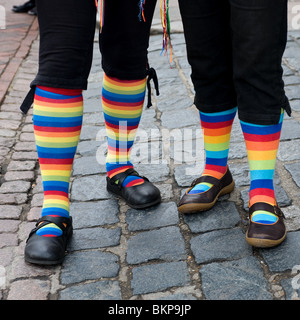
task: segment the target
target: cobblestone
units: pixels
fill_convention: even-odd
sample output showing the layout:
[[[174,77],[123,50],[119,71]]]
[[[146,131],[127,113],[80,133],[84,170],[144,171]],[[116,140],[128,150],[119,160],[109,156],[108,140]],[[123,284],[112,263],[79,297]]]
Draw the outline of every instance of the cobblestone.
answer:
[[[50,281],[46,281],[35,279],[27,279],[25,280],[21,280],[13,282],[7,299],[10,300],[46,300],[49,294],[50,286]]]
[[[106,190],[106,178],[103,176],[96,175],[92,175],[90,176],[80,177],[74,180],[72,187],[71,196],[72,200],[75,201],[87,201],[94,200],[107,199],[112,197]],[[91,187],[87,188],[82,188],[82,185],[88,185]]]
[[[185,262],[181,261],[177,262],[164,263],[152,265],[137,267],[132,269],[133,277],[132,282],[133,294],[137,295],[145,293],[152,292],[162,291],[172,287],[177,287],[186,285],[189,281],[189,276],[187,266]]]
[[[11,161],[8,166],[7,169],[7,170],[16,171],[25,171],[27,170],[32,171],[34,168],[36,164],[36,162],[27,160],[25,161]]]
[[[90,228],[84,229],[75,230],[72,240],[70,243],[69,248],[71,251],[75,250],[90,249],[101,248],[118,245],[120,242],[121,231],[120,228],[113,229],[99,228]]]
[[[252,252],[251,248],[246,244],[244,240],[245,236],[243,232],[240,228],[231,229],[219,230],[209,232],[196,236],[191,239],[191,249],[195,257],[195,261],[199,264],[228,259],[228,260],[237,259],[244,257],[251,254]]]
[[[146,230],[173,225],[179,224],[179,218],[176,205],[173,201],[168,203],[162,203],[161,205],[151,208],[143,210],[139,210],[131,209],[127,211],[126,216],[126,222],[128,226],[128,230],[133,231],[139,231]]]
[[[61,291],[59,299],[62,300],[121,300],[122,298],[120,287],[118,281],[113,281],[105,280],[103,281],[99,281],[66,288]]]
[[[18,219],[20,218],[21,210],[22,212],[22,207],[14,205],[0,205],[0,218],[3,219]]]
[[[272,299],[272,296],[268,290],[268,283],[265,278],[261,267],[258,261],[253,257],[247,257],[242,259],[226,262],[222,262],[218,263],[216,262],[203,266],[200,271],[203,285],[203,290],[206,297],[211,300],[268,300]],[[218,286],[214,285],[218,282]]]
[[[291,175],[293,180],[299,188],[300,186],[300,171],[299,173],[300,162],[295,162],[297,163],[286,164],[284,165],[287,170],[288,170]]]
[[[190,215],[185,215],[184,218],[185,223],[188,225],[192,233],[201,233],[216,230],[232,228],[236,226],[240,222],[240,218],[238,210],[233,202],[227,202],[218,202],[211,210],[201,213]]]
[[[75,252],[71,255],[67,255],[61,275],[61,283],[66,285],[67,284],[73,284],[78,283],[89,280],[96,280],[102,278],[108,278],[117,277],[119,269],[118,258],[116,255],[110,253],[106,253],[99,251],[85,251],[83,252]]]
[[[71,208],[74,226],[79,229],[93,227],[97,226],[110,225],[119,222],[118,214],[119,210],[117,201],[112,199],[108,200],[99,201],[91,202],[75,202],[71,204]],[[101,211],[98,210],[101,206]],[[81,218],[84,214],[84,219]]]
[[[0,189],[0,193],[18,193],[27,192],[31,187],[31,186],[30,182],[24,181],[8,181],[10,182],[5,182],[1,185]]]
[[[262,255],[268,265],[270,271],[277,272],[282,272],[288,270],[292,270],[294,266],[299,265],[299,257],[300,247],[299,249],[300,243],[299,241],[300,237],[300,232],[299,231],[295,232],[289,232],[289,236],[286,240],[282,245],[277,247],[270,250],[261,250]]]
[[[300,30],[289,31],[288,43],[282,64],[286,89],[293,110],[292,117],[285,117],[276,167],[275,186],[277,199],[286,217],[287,238],[280,246],[270,249],[254,249],[246,243],[245,238],[248,222],[248,192],[250,180],[246,149],[238,118],[234,121],[230,149],[229,164],[236,183],[235,191],[229,196],[221,197],[212,210],[192,215],[183,215],[177,212],[177,202],[190,183],[202,173],[204,162],[204,153],[198,112],[193,103],[193,91],[180,18],[173,23],[173,61],[171,66],[167,56],[161,55],[161,34],[154,34],[159,28],[159,10],[157,10],[149,48],[149,64],[156,68],[160,85],[160,96],[153,95],[153,108],[144,110],[132,155],[136,170],[147,177],[161,190],[163,202],[158,206],[145,210],[134,210],[106,190],[105,156],[106,152],[105,125],[101,107],[101,85],[103,74],[96,36],[94,55],[88,90],[84,92],[84,124],[74,163],[70,194],[74,231],[64,263],[54,267],[40,267],[24,262],[24,247],[28,234],[41,214],[43,191],[32,125],[32,110],[25,116],[20,112],[19,107],[37,70],[38,43],[37,20],[26,15],[20,15],[20,22],[9,12],[10,28],[0,35],[0,40],[6,41],[0,51],[0,171],[0,300],[140,300],[215,300],[299,300],[300,248],[300,103]],[[179,17],[178,7],[170,0],[174,15]],[[10,9],[11,3],[5,0],[5,6]],[[5,33],[15,39],[2,38]],[[7,51],[6,56],[1,53],[5,46]]]
[[[136,264],[150,261],[151,260],[162,260],[166,261],[181,260],[186,258],[186,252],[183,238],[178,227],[171,226],[155,230],[153,230],[139,233],[131,237],[128,242],[128,249],[126,255],[126,259],[129,264]]]

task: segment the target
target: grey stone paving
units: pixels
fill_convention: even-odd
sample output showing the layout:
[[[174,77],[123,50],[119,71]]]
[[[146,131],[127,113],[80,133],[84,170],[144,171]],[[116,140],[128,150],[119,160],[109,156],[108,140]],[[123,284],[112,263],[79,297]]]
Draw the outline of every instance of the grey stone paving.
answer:
[[[101,107],[101,83],[103,74],[96,42],[92,71],[89,80],[89,87],[85,94],[84,125],[74,164],[71,188],[71,212],[74,222],[74,235],[68,249],[68,253],[63,266],[39,267],[25,263],[23,257],[25,242],[29,232],[40,215],[42,200],[42,184],[35,149],[32,127],[32,109],[27,116],[20,115],[19,106],[37,69],[35,62],[37,58],[38,42],[34,43],[28,56],[19,70],[1,107],[0,118],[0,157],[1,169],[0,202],[0,299],[108,300],[147,299],[153,300],[168,299],[200,300],[204,299],[231,300],[241,299],[250,300],[282,300],[299,299],[300,247],[300,78],[299,70],[300,54],[300,31],[290,31],[287,48],[283,61],[284,77],[293,112],[292,118],[285,117],[278,157],[275,182],[277,199],[285,214],[288,231],[287,239],[280,247],[266,250],[254,249],[247,245],[244,237],[248,222],[247,211],[249,176],[247,156],[239,121],[235,120],[232,134],[229,163],[236,182],[236,188],[230,196],[222,197],[211,211],[190,215],[179,214],[176,207],[181,195],[203,169],[204,153],[198,113],[193,104],[193,91],[189,77],[190,71],[186,58],[184,39],[182,33],[173,34],[174,60],[170,68],[167,56],[160,55],[161,35],[152,35],[149,50],[150,64],[156,68],[160,82],[160,97],[153,96],[153,107],[144,111],[132,154],[137,170],[156,184],[162,192],[163,203],[153,208],[138,211],[130,208],[122,201],[107,192],[105,186],[105,165],[106,142],[104,136],[104,123]]]

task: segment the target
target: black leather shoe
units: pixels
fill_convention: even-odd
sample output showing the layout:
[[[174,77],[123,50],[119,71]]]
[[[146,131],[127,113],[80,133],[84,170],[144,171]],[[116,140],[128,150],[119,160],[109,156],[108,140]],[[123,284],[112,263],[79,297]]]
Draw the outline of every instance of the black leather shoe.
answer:
[[[30,233],[26,243],[25,252],[25,261],[35,264],[46,265],[52,265],[59,264],[63,262],[68,241],[72,235],[73,231],[72,222],[72,218],[56,217],[49,216],[45,216],[37,221],[36,226]],[[60,236],[54,237],[46,237],[37,235],[36,231],[42,227],[51,223],[53,223],[59,227],[64,233]]]
[[[161,197],[159,189],[152,184],[146,177],[141,176],[133,169],[129,169],[124,172],[119,174],[118,174],[111,178],[107,177],[107,190],[112,193],[119,196],[124,199],[129,206],[135,209],[142,209],[150,207],[155,205],[161,202]],[[140,177],[145,180],[142,184],[130,187],[123,187],[122,184],[127,176],[136,176]]]
[[[29,1],[23,4],[24,5],[17,6],[13,6],[12,11],[16,13],[23,13],[27,12],[35,7],[35,3],[31,1]]]

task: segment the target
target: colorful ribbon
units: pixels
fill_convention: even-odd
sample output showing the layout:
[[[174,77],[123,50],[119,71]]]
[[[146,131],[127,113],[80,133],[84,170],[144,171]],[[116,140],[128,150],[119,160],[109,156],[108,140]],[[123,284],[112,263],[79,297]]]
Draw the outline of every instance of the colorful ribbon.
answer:
[[[140,0],[139,7],[139,11],[140,9],[139,14],[139,20],[142,21],[142,19],[145,23],[146,19],[145,21],[144,10],[144,5],[146,1],[147,0]]]
[[[105,4],[105,0],[100,0],[100,8],[98,8],[99,4],[99,0],[95,0],[95,4],[97,9],[100,9],[100,13],[99,11],[100,17],[100,32],[101,34],[104,23],[104,12]]]
[[[170,64],[172,61],[172,55],[173,55],[172,51],[171,38],[170,39],[171,31],[169,13],[169,0],[161,0],[160,10],[161,14],[161,19],[163,30],[163,45],[162,52],[166,52],[164,53],[167,54],[168,47],[170,47]]]

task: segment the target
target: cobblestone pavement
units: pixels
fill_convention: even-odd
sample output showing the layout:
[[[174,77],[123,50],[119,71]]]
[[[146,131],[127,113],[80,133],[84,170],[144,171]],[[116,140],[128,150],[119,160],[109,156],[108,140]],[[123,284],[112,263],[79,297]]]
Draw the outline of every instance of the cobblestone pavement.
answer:
[[[106,148],[104,120],[101,110],[101,83],[103,74],[96,40],[93,63],[88,89],[84,94],[84,123],[74,165],[71,188],[71,212],[74,222],[74,235],[68,249],[68,253],[62,266],[40,267],[25,263],[23,254],[26,238],[40,215],[42,202],[42,187],[34,140],[32,124],[32,109],[26,117],[20,113],[19,107],[37,70],[38,40],[34,41],[28,54],[18,69],[1,105],[0,120],[0,151],[1,173],[0,200],[0,300],[65,300],[69,299],[116,300],[142,299],[147,300],[202,300],[222,299],[291,300],[300,298],[300,59],[300,31],[291,31],[283,61],[285,87],[293,110],[292,118],[285,117],[278,156],[275,181],[277,199],[285,214],[288,231],[288,237],[281,246],[270,249],[254,249],[246,244],[245,237],[248,222],[247,211],[247,197],[250,179],[244,142],[238,119],[234,124],[231,142],[229,163],[236,182],[236,188],[232,194],[221,198],[213,209],[207,212],[187,216],[178,213],[176,205],[182,193],[203,170],[203,147],[198,113],[193,105],[193,91],[189,77],[190,69],[186,59],[185,43],[182,33],[173,34],[174,59],[171,67],[167,56],[160,55],[161,45],[161,35],[152,35],[149,50],[150,64],[157,69],[160,85],[160,97],[153,96],[153,107],[144,110],[132,157],[138,171],[156,184],[162,192],[163,202],[159,206],[145,210],[134,210],[107,192],[105,186],[105,152]]]
[[[13,78],[23,60],[28,53],[29,48],[33,40],[36,38],[38,30],[38,25],[37,21],[34,17],[27,14],[14,14],[11,10],[12,4],[10,0],[1,0],[0,5],[0,37],[1,41],[0,54],[0,102],[2,102]],[[15,0],[13,4],[16,5],[23,3],[22,0]]]

